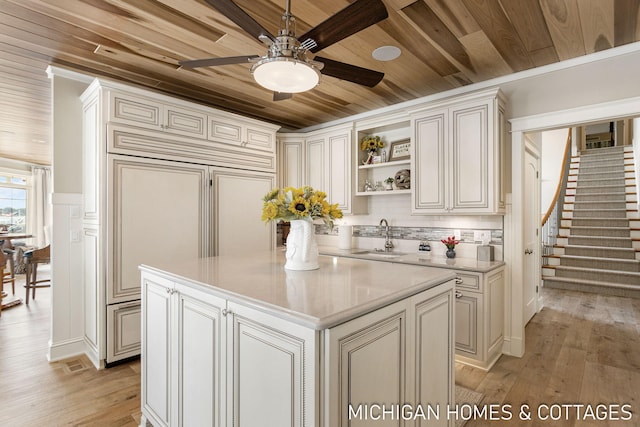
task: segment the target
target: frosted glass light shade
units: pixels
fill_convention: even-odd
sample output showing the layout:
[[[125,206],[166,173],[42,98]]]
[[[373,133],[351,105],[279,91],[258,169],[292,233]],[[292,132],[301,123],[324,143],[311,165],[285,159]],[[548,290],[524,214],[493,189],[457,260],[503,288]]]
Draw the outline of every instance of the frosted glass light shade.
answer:
[[[269,58],[260,61],[253,66],[251,70],[253,77],[258,84],[272,91],[286,93],[297,93],[307,91],[316,86],[319,82],[320,74],[316,68],[309,64],[289,58]]]

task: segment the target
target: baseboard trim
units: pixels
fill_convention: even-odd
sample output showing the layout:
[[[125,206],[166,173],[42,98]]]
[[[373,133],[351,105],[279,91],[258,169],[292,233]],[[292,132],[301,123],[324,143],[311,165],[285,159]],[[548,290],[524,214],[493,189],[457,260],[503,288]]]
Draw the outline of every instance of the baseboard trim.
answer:
[[[55,343],[49,341],[49,347],[47,355],[47,359],[49,362],[53,362],[77,356],[85,353],[86,347],[83,338],[79,338],[77,339],[67,340]]]

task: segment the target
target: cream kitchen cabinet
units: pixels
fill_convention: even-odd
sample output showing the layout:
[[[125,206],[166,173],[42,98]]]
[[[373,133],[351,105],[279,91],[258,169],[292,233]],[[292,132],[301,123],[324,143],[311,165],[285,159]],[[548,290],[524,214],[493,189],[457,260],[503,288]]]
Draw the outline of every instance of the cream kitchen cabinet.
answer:
[[[414,111],[412,115],[413,140],[411,161],[412,179],[412,213],[417,214],[436,214],[449,213],[472,214],[504,214],[504,173],[505,169],[504,146],[504,101],[498,90],[477,93],[452,101],[429,105],[428,109]]]
[[[275,153],[276,139],[273,128],[262,125],[258,122],[253,123],[243,119],[237,119],[232,121],[227,117],[215,115],[209,115],[209,128],[208,138],[213,141],[218,141],[251,149],[261,151],[265,151],[271,153]]]
[[[141,355],[144,367],[142,374],[142,404],[147,419],[156,426],[226,426],[225,409],[227,396],[222,379],[225,375],[227,338],[226,323],[226,300],[188,287],[181,286],[161,277],[146,278],[142,280],[143,303],[142,310],[145,314],[142,324],[142,338],[143,343]]]
[[[487,273],[456,272],[456,289],[455,293],[456,301],[456,322],[455,337],[456,361],[474,366],[484,370],[489,370],[501,355],[504,338],[504,268],[502,267]]]
[[[297,134],[278,134],[278,160],[279,182],[279,187],[302,187],[306,181],[306,149],[305,138]]]
[[[355,169],[352,159],[352,138],[353,124],[349,124],[306,133],[293,133],[279,134],[279,147],[280,151],[279,160],[280,185],[284,187],[290,186],[299,187],[307,185],[327,193],[328,199],[332,204],[336,202],[345,215],[366,212],[366,201],[356,198]]]
[[[109,121],[134,126],[142,127],[160,131],[164,131],[175,134],[200,138],[207,138],[207,113],[197,110],[170,104],[156,99],[123,92],[113,89],[109,94]]]
[[[335,427],[358,424],[358,420],[349,419],[349,408],[375,403],[393,405],[408,403],[438,405],[443,411],[454,402],[453,281],[451,272],[412,266],[372,264],[365,261],[322,257],[320,270],[302,275],[282,273],[283,254],[265,253],[242,257],[217,257],[182,263],[166,263],[167,270],[142,265],[143,312],[142,383],[142,427],[148,423],[158,426],[222,425],[226,426]],[[452,427],[455,421],[444,416],[435,425]],[[317,304],[316,291],[333,304]]]
[[[85,306],[84,317],[87,354],[97,367],[140,354],[140,283],[138,266],[142,263],[181,260],[209,256],[218,253],[232,254],[246,252],[247,248],[268,250],[274,246],[275,233],[272,225],[263,225],[259,216],[262,196],[275,185],[275,150],[271,152],[207,140],[205,135],[190,136],[188,132],[176,132],[175,125],[170,129],[155,127],[154,123],[163,123],[161,116],[175,105],[188,109],[186,102],[134,88],[95,80],[81,97],[83,104],[83,267]],[[239,197],[243,201],[243,209],[237,209]],[[205,129],[207,114],[214,114],[205,109]]]
[[[315,331],[253,309],[245,305],[235,303],[190,286],[153,275],[143,274],[143,346],[142,401],[144,420],[156,426],[311,426],[316,416],[315,409],[305,400],[315,394],[314,355],[318,352]]]
[[[366,201],[355,197],[356,189],[354,175],[354,166],[352,152],[352,137],[353,127],[350,125],[325,129],[306,134],[306,184],[327,193],[328,199],[332,204],[337,203],[339,208],[346,214],[356,214],[366,211]]]

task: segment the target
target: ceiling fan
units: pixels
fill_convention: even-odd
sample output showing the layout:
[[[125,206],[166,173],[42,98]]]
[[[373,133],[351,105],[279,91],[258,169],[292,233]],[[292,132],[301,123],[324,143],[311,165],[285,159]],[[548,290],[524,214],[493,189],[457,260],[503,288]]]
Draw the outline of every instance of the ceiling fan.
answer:
[[[388,17],[386,8],[381,0],[355,0],[343,9],[298,38],[295,33],[295,18],[290,11],[290,0],[286,0],[285,12],[282,18],[278,35],[274,36],[231,0],[206,0],[206,2],[249,34],[268,46],[268,52],[263,56],[251,55],[179,61],[180,66],[192,68],[247,63],[252,63],[251,73],[257,83],[266,88],[274,91],[274,100],[288,99],[295,93],[303,92],[311,89],[317,85],[322,74],[370,87],[374,86],[382,80],[384,73],[317,56],[311,60],[307,57],[308,52],[315,53]]]

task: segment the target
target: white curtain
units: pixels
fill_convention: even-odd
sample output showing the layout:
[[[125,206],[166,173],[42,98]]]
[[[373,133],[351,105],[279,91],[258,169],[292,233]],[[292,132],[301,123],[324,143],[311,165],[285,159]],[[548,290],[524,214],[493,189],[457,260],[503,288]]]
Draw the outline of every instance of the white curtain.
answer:
[[[38,247],[43,247],[50,244],[52,217],[52,211],[50,201],[50,195],[52,191],[51,184],[51,172],[49,168],[41,167],[32,167],[32,175],[31,210],[28,214],[30,218],[30,229],[35,238],[31,241]]]

